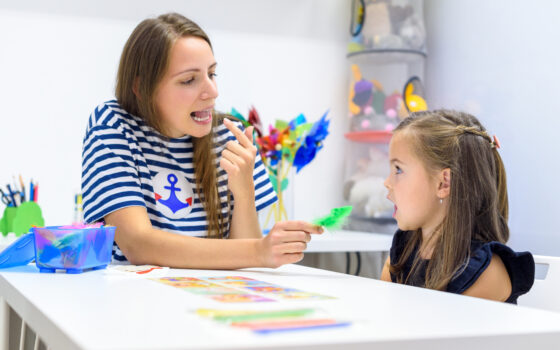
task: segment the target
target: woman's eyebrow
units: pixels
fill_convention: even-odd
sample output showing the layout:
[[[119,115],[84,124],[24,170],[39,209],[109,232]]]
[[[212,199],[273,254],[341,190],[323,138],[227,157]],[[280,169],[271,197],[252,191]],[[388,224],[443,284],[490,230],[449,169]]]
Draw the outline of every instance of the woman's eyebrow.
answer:
[[[196,68],[188,68],[190,69],[186,69],[177,73],[172,76],[173,77],[186,73],[191,72],[200,72],[200,69]],[[208,69],[209,70],[215,69],[216,65],[217,67],[217,62],[215,62],[209,66]]]

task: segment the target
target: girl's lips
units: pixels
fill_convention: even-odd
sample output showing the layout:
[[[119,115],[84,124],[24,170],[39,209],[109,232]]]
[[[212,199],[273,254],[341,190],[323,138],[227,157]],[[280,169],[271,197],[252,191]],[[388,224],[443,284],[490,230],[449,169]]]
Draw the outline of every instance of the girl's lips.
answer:
[[[394,208],[393,219],[396,215],[397,211],[397,207],[398,206],[394,205]]]

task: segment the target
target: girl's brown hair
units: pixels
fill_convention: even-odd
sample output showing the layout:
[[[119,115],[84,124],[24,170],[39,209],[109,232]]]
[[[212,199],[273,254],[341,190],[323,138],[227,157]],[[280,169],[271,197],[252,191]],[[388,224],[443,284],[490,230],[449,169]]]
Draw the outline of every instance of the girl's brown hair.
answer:
[[[168,13],[158,17],[144,20],[136,27],[125,44],[121,57],[117,77],[115,94],[119,103],[126,111],[143,119],[146,123],[163,135],[162,127],[158,113],[155,97],[158,86],[167,71],[169,63],[170,51],[177,40],[184,37],[197,37],[206,41],[212,47],[210,40],[206,34],[196,23],[177,13]],[[218,194],[216,157],[213,151],[214,141],[213,127],[217,125],[223,117],[219,115],[213,119],[213,126],[209,134],[203,137],[197,138],[193,137],[194,154],[193,158],[196,183],[196,191],[207,214],[208,222],[208,237],[219,237],[223,236],[227,224],[225,215],[222,211]]]
[[[433,253],[426,267],[425,287],[440,290],[444,290],[453,277],[460,272],[462,267],[470,256],[470,245],[472,239],[484,242],[497,241],[505,244],[509,238],[508,217],[508,202],[506,178],[504,166],[495,144],[477,118],[469,114],[450,110],[436,110],[432,111],[414,113],[402,121],[395,130],[395,133],[403,133],[411,142],[412,148],[430,174],[449,167],[451,174],[451,180],[448,210],[444,219],[432,237],[434,246]],[[417,230],[412,235],[398,261],[391,262],[390,271],[396,276],[399,283],[405,283],[418,266],[420,259],[418,255],[415,259],[409,276],[404,276],[405,263],[422,240],[421,230]]]

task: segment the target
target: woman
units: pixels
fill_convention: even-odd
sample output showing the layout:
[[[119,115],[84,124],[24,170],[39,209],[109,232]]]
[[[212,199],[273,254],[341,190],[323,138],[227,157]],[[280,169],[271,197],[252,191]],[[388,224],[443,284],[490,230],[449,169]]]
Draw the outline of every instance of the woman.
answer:
[[[249,267],[274,267],[301,260],[311,233],[320,233],[321,229],[309,223],[297,221],[279,222],[264,239],[257,220],[257,212],[277,200],[253,141],[251,126],[242,132],[241,125],[214,113],[214,105],[218,94],[215,80],[216,64],[209,38],[197,24],[178,14],[171,13],[142,21],[134,30],[124,47],[117,76],[116,99],[99,105],[90,116],[83,147],[82,168],[82,185],[85,221],[92,222],[104,219],[106,224],[116,226],[114,261],[167,266],[179,268],[230,269]],[[202,239],[206,237],[229,239]]]

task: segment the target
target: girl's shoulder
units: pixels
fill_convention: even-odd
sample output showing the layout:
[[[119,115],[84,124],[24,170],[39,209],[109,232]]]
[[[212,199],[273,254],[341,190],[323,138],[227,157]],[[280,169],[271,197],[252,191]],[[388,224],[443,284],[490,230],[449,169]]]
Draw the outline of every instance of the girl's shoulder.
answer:
[[[512,287],[512,292],[510,298],[506,301],[516,303],[517,297],[529,291],[534,282],[535,266],[532,254],[529,252],[516,252],[506,245],[498,242],[487,242],[473,241],[471,244],[471,254],[468,260],[459,271],[459,272],[451,281],[448,285],[447,291],[460,294],[472,286],[489,265],[494,254],[500,257],[506,268],[509,275]]]

